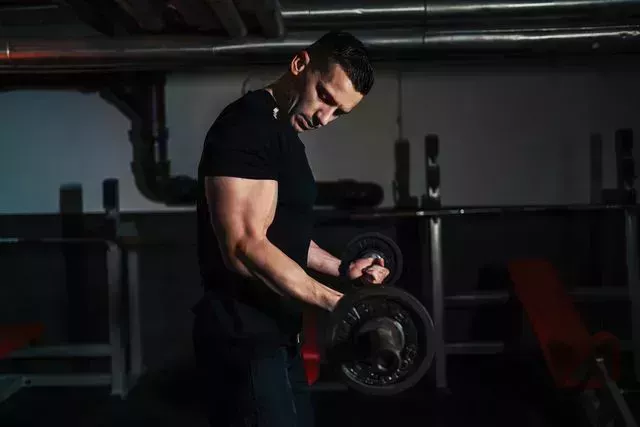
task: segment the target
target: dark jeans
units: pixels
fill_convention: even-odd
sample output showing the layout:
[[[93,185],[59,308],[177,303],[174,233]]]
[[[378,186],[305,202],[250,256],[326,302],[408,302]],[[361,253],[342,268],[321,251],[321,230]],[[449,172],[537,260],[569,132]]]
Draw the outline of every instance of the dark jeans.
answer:
[[[200,316],[196,316],[193,329],[193,338],[196,360],[205,392],[205,403],[210,425],[220,427],[314,427],[314,416],[299,346],[277,347],[257,353],[250,353],[236,346],[230,345],[229,341],[215,331],[210,322]]]

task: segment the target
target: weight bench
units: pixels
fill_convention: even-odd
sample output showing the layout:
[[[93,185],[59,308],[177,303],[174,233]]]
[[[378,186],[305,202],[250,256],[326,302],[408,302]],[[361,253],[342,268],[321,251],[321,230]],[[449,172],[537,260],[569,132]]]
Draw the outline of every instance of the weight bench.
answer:
[[[625,400],[616,383],[620,375],[620,342],[615,336],[607,332],[599,332],[591,337],[569,295],[566,291],[551,263],[544,260],[519,260],[509,263],[508,267],[515,296],[520,302],[541,350],[547,367],[556,388],[571,391],[575,391],[579,394],[589,422],[594,427],[607,426],[616,421],[621,422],[623,426],[632,427],[638,426]]]
[[[44,325],[37,323],[30,324],[8,325],[0,325],[0,359],[3,359],[14,351],[25,347],[41,337],[44,331]],[[0,375],[0,403],[6,400],[25,386],[25,378],[19,375]]]

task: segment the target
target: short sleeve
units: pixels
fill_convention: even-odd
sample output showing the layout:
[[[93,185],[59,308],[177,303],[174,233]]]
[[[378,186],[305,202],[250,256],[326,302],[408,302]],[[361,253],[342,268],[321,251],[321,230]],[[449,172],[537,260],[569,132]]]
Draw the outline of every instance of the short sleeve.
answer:
[[[205,144],[205,160],[203,173],[207,176],[228,176],[252,179],[263,179],[276,180],[278,176],[278,139],[269,123],[258,123],[254,122],[250,124],[238,124],[215,127],[208,133]]]

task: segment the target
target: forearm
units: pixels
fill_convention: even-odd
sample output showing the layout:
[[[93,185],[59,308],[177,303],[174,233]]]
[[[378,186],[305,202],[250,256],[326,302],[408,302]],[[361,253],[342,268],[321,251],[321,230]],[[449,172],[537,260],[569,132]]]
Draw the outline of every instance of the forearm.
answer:
[[[284,294],[307,303],[331,311],[342,295],[342,294],[318,282],[308,275],[302,268],[267,239],[263,238],[249,241],[239,246],[236,252],[236,256],[243,266],[249,273],[258,278],[277,292]]]
[[[321,273],[337,277],[340,275],[339,269],[341,262],[340,260],[325,250],[321,248],[313,241],[311,241],[308,252],[307,266],[312,269]]]

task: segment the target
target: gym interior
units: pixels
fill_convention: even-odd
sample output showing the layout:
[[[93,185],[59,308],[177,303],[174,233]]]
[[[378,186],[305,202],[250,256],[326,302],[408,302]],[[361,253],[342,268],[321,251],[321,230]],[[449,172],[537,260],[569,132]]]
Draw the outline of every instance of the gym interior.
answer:
[[[634,136],[640,134],[640,2],[635,0],[527,1],[356,2],[201,0],[0,0],[0,127],[2,134],[0,172],[0,426],[206,426],[192,353],[192,307],[200,296],[194,192],[198,161],[207,129],[226,104],[277,79],[290,55],[331,29],[349,30],[366,44],[373,56],[377,82],[371,92],[349,117],[302,137],[318,186],[313,239],[341,259],[375,253],[394,267],[388,283],[371,293],[341,279],[318,277],[320,281],[351,294],[350,304],[331,314],[308,313],[303,353],[319,426],[341,424],[359,426],[405,425],[636,426],[640,409],[640,288]],[[368,315],[393,323],[394,338],[377,345],[392,356],[394,374],[374,372],[370,360],[334,357],[333,346],[365,328],[348,314],[375,305]]]

